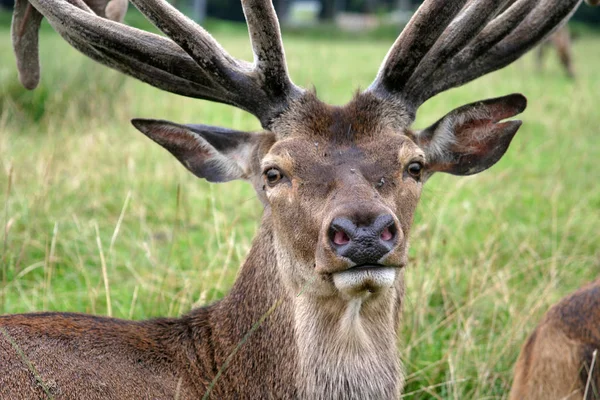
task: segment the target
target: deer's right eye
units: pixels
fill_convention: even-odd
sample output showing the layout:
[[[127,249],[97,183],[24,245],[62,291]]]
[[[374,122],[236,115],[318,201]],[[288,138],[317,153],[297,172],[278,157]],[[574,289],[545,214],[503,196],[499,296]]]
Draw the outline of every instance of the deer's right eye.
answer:
[[[419,179],[421,175],[423,169],[423,165],[419,162],[413,162],[409,164],[407,168],[407,172],[415,179]]]
[[[270,186],[274,186],[276,184],[283,178],[283,173],[282,175],[281,171],[276,168],[271,168],[267,170],[266,170],[264,174],[265,178],[267,182]]]

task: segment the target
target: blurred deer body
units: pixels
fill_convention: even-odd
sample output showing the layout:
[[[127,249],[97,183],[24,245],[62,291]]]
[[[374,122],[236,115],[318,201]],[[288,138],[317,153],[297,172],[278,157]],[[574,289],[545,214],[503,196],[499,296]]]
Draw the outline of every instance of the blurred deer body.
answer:
[[[600,350],[600,280],[596,280],[562,300],[551,308],[523,346],[515,368],[515,375],[510,398],[511,400],[594,399],[600,399],[600,374],[596,350]]]
[[[146,398],[217,398],[397,399],[403,385],[403,376],[396,345],[403,296],[409,232],[423,185],[436,171],[467,176],[490,168],[503,156],[522,122],[515,120],[503,121],[524,111],[527,100],[518,94],[476,102],[451,111],[428,129],[411,129],[418,107],[432,96],[508,65],[541,41],[574,11],[580,0],[522,0],[500,13],[506,2],[494,0],[426,1],[393,45],[372,84],[344,106],[330,106],[320,101],[314,92],[297,87],[289,78],[277,19],[271,0],[242,0],[255,57],[253,64],[232,57],[206,32],[163,0],[133,0],[134,5],[170,38],[135,29],[97,16],[83,3],[60,0],[30,0],[68,42],[93,59],[166,91],[228,104],[255,114],[265,130],[254,134],[204,125],[183,125],[161,120],[132,120],[134,126],[173,155],[194,175],[215,183],[241,179],[251,183],[264,207],[262,222],[248,256],[230,293],[221,301],[178,318],[135,322],[75,314],[53,313],[5,316],[0,319],[0,386],[8,399],[27,399],[33,397],[141,399]]]
[[[568,27],[565,25],[554,33],[549,39],[549,40],[538,47],[537,56],[538,68],[541,70],[543,66],[543,59],[546,48],[550,45],[556,49],[559,59],[567,74],[571,78],[575,78],[575,72],[572,57],[572,50],[571,35]]]

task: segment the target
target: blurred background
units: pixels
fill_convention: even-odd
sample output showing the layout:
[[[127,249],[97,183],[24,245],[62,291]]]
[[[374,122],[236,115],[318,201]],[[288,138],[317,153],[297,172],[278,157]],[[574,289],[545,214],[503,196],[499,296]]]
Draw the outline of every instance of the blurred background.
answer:
[[[274,5],[280,21],[283,25],[308,27],[330,22],[340,28],[352,31],[361,30],[370,30],[382,25],[392,25],[398,29],[402,24],[406,23],[414,11],[423,1],[419,0],[273,0]],[[231,21],[245,22],[240,0],[173,0],[169,2],[199,23],[208,18]],[[594,25],[600,23],[600,14],[587,7],[581,7],[575,15],[572,20]],[[14,0],[0,0],[0,10],[8,11],[12,10]]]
[[[240,181],[216,185],[194,178],[172,156],[136,131],[129,122],[134,117],[167,119],[182,123],[201,123],[243,130],[260,130],[259,121],[241,110],[163,92],[97,64],[75,51],[44,21],[40,34],[41,84],[33,91],[25,90],[18,81],[10,37],[11,0],[0,0],[0,161],[0,314],[46,310],[84,312],[133,319],[179,315],[222,298],[229,290],[248,251],[263,210],[250,185]],[[569,24],[570,37],[547,44],[541,59],[538,48],[509,67],[432,98],[419,110],[415,127],[426,127],[457,106],[518,91],[528,96],[528,109],[518,118],[525,121],[502,160],[489,170],[472,177],[434,176],[426,185],[411,234],[410,262],[406,272],[407,290],[399,347],[408,376],[404,399],[505,399],[512,381],[512,370],[522,343],[550,305],[600,274],[600,50],[600,10],[582,6]],[[274,0],[282,25],[290,76],[298,86],[315,87],[321,100],[334,104],[345,104],[357,89],[370,85],[387,51],[420,2],[408,0]],[[253,59],[239,0],[175,0],[175,6],[199,22],[236,58]],[[130,5],[124,23],[156,32],[155,28]],[[571,71],[562,66],[559,49],[568,49]]]

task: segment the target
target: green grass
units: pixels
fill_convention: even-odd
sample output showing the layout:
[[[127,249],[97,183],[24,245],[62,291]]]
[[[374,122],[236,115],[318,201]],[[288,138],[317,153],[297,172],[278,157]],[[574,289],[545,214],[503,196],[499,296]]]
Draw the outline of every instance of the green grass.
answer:
[[[175,316],[223,297],[233,282],[256,229],[262,209],[249,185],[240,182],[213,186],[190,175],[170,155],[137,132],[128,122],[133,117],[165,118],[180,122],[197,122],[250,130],[259,128],[258,122],[246,113],[228,107],[162,93],[83,58],[47,28],[41,37],[43,70],[41,88],[31,93],[19,88],[7,28],[0,29],[0,297],[0,314],[45,310],[78,311],[138,319],[160,316]],[[420,204],[411,239],[410,264],[407,273],[407,294],[400,346],[408,377],[406,399],[505,399],[511,383],[511,370],[523,341],[550,304],[598,275],[600,268],[600,186],[600,114],[598,110],[600,87],[600,37],[585,35],[575,44],[577,82],[566,80],[552,55],[544,72],[538,73],[530,56],[504,70],[432,99],[421,109],[416,125],[422,128],[461,104],[520,91],[529,97],[529,107],[522,117],[524,124],[503,160],[490,170],[470,178],[437,175],[429,181]],[[392,41],[310,40],[294,35],[285,41],[290,69],[295,82],[306,87],[315,84],[321,99],[338,105],[348,101],[356,88],[369,85]],[[234,55],[248,59],[252,54],[243,30],[226,28],[216,29],[216,38]],[[107,283],[103,276],[102,259],[105,263]]]

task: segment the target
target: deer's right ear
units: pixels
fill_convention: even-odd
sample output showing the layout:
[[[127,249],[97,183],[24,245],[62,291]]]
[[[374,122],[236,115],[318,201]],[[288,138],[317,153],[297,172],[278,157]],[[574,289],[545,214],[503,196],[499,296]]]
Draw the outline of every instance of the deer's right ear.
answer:
[[[416,142],[426,153],[428,168],[431,172],[444,172],[459,175],[471,175],[482,171],[494,165],[505,153],[512,139],[521,125],[521,121],[516,120],[502,121],[521,113],[526,107],[526,98],[519,93],[499,98],[485,100],[460,107],[449,113],[432,126],[417,133],[413,137]]]
[[[198,177],[206,179],[211,182],[225,182],[237,179],[249,179],[252,172],[254,150],[261,144],[264,135],[239,131],[204,125],[182,125],[160,120],[133,119],[132,123],[135,127],[151,139],[165,148],[179,160],[184,166]]]

